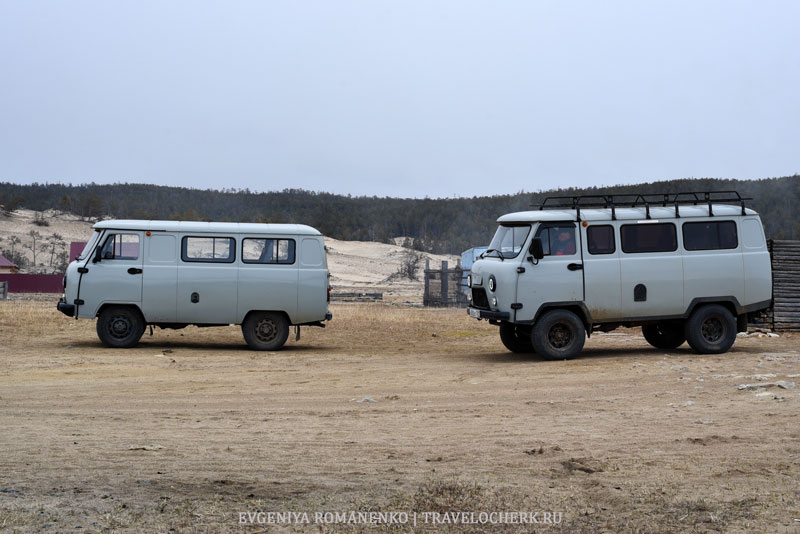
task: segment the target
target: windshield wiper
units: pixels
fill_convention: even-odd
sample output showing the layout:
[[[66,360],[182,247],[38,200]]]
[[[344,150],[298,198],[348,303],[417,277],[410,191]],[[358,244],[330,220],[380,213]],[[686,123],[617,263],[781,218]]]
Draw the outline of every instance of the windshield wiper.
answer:
[[[487,249],[487,250],[483,252],[480,256],[482,258],[491,252],[496,252],[498,256],[501,260],[502,262],[505,259],[501,251],[500,251],[496,249]]]

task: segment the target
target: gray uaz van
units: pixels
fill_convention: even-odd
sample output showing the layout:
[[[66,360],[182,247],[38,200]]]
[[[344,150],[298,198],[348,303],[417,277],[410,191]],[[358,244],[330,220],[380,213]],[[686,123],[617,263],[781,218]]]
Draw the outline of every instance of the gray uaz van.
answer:
[[[70,317],[97,319],[97,335],[106,346],[123,348],[137,345],[147,325],[165,328],[181,328],[190,324],[205,326],[241,325],[244,338],[250,347],[257,350],[277,350],[285,344],[291,325],[296,326],[298,339],[300,325],[324,326],[324,321],[330,320],[328,274],[323,238],[318,230],[305,225],[126,220],[108,220],[93,225],[95,232],[83,251],[68,267],[64,282],[64,294],[57,308]]]
[[[536,352],[549,359],[566,359],[578,354],[592,331],[609,331],[621,326],[640,326],[649,344],[662,349],[674,349],[686,342],[699,353],[723,353],[731,347],[738,332],[747,329],[747,315],[769,307],[772,299],[771,263],[760,218],[737,192],[730,191],[648,195],[549,197],[535,210],[504,215],[487,251],[473,265],[468,280],[470,294],[469,316],[499,325],[501,341],[513,352]]]

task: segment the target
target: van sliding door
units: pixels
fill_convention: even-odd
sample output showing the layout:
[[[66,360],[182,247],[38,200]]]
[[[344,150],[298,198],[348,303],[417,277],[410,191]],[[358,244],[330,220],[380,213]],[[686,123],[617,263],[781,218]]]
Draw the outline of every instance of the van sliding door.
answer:
[[[232,324],[237,322],[237,290],[238,280],[237,243],[234,237],[219,235],[186,235],[181,238],[181,254],[178,270],[177,317],[180,323],[207,324]]]
[[[617,319],[622,316],[621,305],[620,265],[618,241],[616,237],[616,230],[615,225],[599,222],[590,224],[582,229],[584,254],[585,303],[593,322],[611,319]]]

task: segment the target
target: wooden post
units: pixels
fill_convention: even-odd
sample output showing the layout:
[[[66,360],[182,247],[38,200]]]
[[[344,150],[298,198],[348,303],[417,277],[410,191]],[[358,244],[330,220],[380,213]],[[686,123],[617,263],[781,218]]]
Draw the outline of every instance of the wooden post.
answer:
[[[443,259],[441,267],[441,305],[445,307],[448,305],[448,262]]]
[[[1,282],[0,283],[0,300],[6,300],[8,295],[8,283],[7,281],[3,281]]]
[[[424,276],[424,285],[423,306],[430,306],[430,294],[429,290],[430,280],[430,260],[426,259],[425,269]]]

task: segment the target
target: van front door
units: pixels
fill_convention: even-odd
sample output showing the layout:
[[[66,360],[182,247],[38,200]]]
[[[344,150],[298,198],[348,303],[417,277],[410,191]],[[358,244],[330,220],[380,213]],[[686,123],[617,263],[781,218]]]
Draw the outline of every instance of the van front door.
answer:
[[[534,238],[540,238],[545,256],[535,264],[530,261],[532,257],[530,252],[523,256],[517,287],[517,302],[524,306],[516,311],[516,321],[532,321],[541,306],[550,303],[578,303],[584,300],[584,282],[583,277],[580,238],[573,222],[560,222],[558,223],[543,223],[537,228]]]
[[[111,231],[107,232],[99,247],[100,253],[99,262],[93,256],[86,264],[88,271],[82,275],[78,298],[83,301],[78,310],[80,318],[93,318],[102,304],[112,303],[141,305],[143,262],[142,245],[142,232],[130,231]]]

